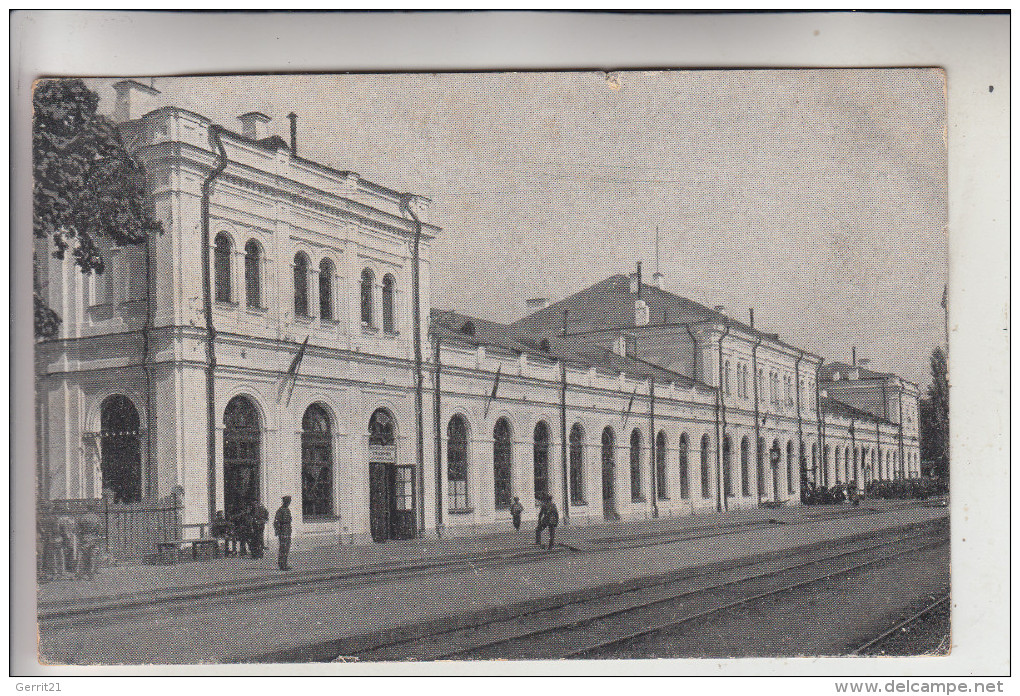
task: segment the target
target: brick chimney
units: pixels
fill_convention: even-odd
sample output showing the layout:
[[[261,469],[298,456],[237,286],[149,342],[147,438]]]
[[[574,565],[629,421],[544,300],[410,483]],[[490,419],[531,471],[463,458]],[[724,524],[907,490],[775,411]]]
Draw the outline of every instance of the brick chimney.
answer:
[[[118,81],[113,86],[116,96],[112,119],[119,122],[135,120],[156,108],[155,98],[162,93],[154,88],[132,79]]]
[[[271,117],[261,112],[254,111],[237,116],[242,125],[242,135],[247,139],[258,141],[268,137],[268,133],[267,124],[271,121]]]

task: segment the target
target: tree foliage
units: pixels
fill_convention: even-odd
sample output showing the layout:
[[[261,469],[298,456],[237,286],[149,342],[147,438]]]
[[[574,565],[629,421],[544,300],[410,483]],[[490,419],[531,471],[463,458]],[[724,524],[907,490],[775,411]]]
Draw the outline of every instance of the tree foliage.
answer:
[[[143,166],[125,149],[116,125],[96,112],[99,97],[79,79],[43,80],[35,85],[33,100],[33,223],[35,238],[53,239],[53,256],[62,260],[68,252],[83,273],[103,273],[105,263],[98,241],[104,237],[119,245],[138,244],[162,228],[152,216],[145,197],[146,181]],[[37,279],[35,310],[37,336],[54,335],[59,318],[40,296]]]
[[[936,348],[931,352],[930,361],[932,382],[928,387],[926,397],[921,400],[919,418],[922,458],[934,463],[936,476],[949,476],[949,390],[946,355],[941,348]]]

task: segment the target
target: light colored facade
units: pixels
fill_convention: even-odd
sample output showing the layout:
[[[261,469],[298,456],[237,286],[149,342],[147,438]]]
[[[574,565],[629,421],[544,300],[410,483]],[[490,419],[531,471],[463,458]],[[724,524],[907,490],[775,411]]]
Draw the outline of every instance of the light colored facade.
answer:
[[[118,106],[124,137],[146,166],[155,213],[165,230],[146,246],[107,250],[108,272],[90,278],[43,252],[47,297],[63,318],[59,337],[37,344],[40,488],[49,498],[95,498],[108,488],[125,500],[160,496],[182,487],[186,522],[204,522],[255,497],[272,509],[282,495],[294,495],[296,536],[354,542],[422,534],[466,534],[507,527],[512,496],[525,503],[525,519],[535,518],[534,496],[547,490],[571,525],[749,507],[768,501],[798,502],[804,479],[829,485],[918,472],[916,387],[887,375],[882,413],[829,372],[821,384],[822,359],[724,315],[621,275],[506,326],[430,310],[431,242],[441,230],[429,222],[428,201],[295,156],[296,144],[260,133],[269,117],[255,113],[241,115],[241,134],[217,127],[201,115],[169,106],[145,113],[138,101],[151,88],[123,82]],[[423,450],[419,466],[416,429],[411,280],[414,215],[422,220],[420,255],[423,368]]]

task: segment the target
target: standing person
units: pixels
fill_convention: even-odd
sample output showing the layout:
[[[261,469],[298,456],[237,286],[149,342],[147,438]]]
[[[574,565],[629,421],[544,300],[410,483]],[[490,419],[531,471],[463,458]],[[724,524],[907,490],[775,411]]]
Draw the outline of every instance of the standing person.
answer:
[[[548,507],[546,517],[546,524],[549,529],[549,536],[548,549],[550,550],[554,547],[555,534],[559,519],[559,514],[556,505],[551,496],[547,496],[546,500]]]
[[[280,570],[289,570],[292,568],[288,564],[288,556],[290,548],[292,527],[291,528],[292,517],[289,508],[291,500],[291,496],[283,496],[281,506],[276,512],[274,520],[274,530],[279,542],[279,548],[278,563]]]
[[[76,570],[76,577],[83,579],[91,579],[95,576],[97,569],[97,557],[101,541],[105,533],[102,521],[94,511],[90,509],[81,515],[78,521],[78,530],[80,542],[80,548]]]
[[[520,502],[518,497],[515,496],[509,509],[512,518],[512,522],[515,530],[519,531],[521,524],[521,518],[523,510],[523,506]]]
[[[541,537],[541,533],[545,528],[549,528],[549,541],[548,548],[550,549],[554,546],[555,530],[558,525],[559,517],[558,510],[550,495],[547,494],[543,496],[536,529],[536,545],[542,546]]]
[[[78,521],[67,512],[57,515],[57,523],[59,542],[62,547],[62,555],[58,562],[57,572],[59,577],[64,578],[69,577],[71,571],[77,567],[78,561]]]
[[[264,537],[264,530],[269,517],[267,509],[257,500],[252,503],[251,510],[251,550],[252,558],[262,559],[264,553],[265,544]]]
[[[64,547],[53,505],[49,500],[43,499],[38,504],[37,532],[40,536],[42,561],[41,566],[42,578],[48,580],[57,577],[64,564]]]
[[[239,542],[239,556],[243,557],[254,554],[252,547],[252,526],[253,522],[252,509],[252,503],[246,502],[242,506],[236,518],[235,525],[236,532]]]
[[[214,518],[211,527],[211,536],[217,540],[217,546],[222,539],[223,543],[224,556],[230,556],[231,536],[230,525],[226,519],[223,510],[215,511]]]

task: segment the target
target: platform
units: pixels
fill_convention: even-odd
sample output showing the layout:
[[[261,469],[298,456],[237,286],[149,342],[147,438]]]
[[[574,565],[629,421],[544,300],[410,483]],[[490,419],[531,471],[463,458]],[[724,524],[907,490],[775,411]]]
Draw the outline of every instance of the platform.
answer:
[[[843,506],[798,506],[776,509],[755,509],[648,520],[611,522],[581,526],[561,525],[556,534],[557,548],[549,552],[534,546],[534,527],[526,524],[519,532],[512,530],[488,535],[442,539],[428,538],[356,546],[336,544],[293,549],[290,558],[291,571],[280,571],[276,564],[275,539],[267,535],[267,550],[264,559],[229,557],[164,566],[134,565],[103,567],[95,578],[88,580],[71,579],[41,582],[38,587],[38,608],[41,615],[77,605],[106,605],[179,596],[212,595],[265,585],[299,583],[331,576],[372,575],[404,568],[423,568],[498,556],[519,557],[638,543],[661,534],[663,538],[710,535],[720,531],[771,524],[782,525],[846,515],[848,525],[870,514],[883,514],[893,521],[916,517],[907,511],[918,509],[920,503],[901,501],[868,501],[860,507]]]

